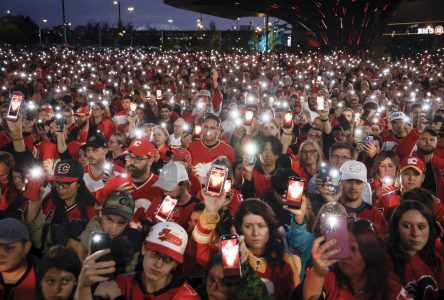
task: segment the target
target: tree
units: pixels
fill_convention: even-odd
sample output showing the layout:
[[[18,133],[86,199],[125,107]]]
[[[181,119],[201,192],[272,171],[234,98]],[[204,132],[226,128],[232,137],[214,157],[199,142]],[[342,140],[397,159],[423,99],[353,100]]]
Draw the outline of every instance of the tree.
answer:
[[[209,49],[210,50],[216,50],[220,49],[221,43],[221,39],[220,34],[217,30],[215,23],[212,19],[211,22],[209,24],[209,31],[207,36],[206,37],[206,42],[208,43]]]
[[[0,18],[0,43],[21,44],[30,44],[37,43],[39,40],[38,33],[39,29],[38,25],[27,16],[20,16],[22,15],[15,16],[11,15],[7,15]]]

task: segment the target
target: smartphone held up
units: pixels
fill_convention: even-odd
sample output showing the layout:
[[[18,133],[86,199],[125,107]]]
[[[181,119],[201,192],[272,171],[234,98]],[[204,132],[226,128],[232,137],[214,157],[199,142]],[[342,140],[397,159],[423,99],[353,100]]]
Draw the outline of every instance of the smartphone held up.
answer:
[[[167,222],[169,218],[175,207],[177,203],[177,200],[169,196],[166,196],[158,210],[155,216],[156,219],[161,222]]]
[[[14,92],[12,96],[10,104],[8,109],[7,116],[7,120],[12,121],[16,121],[18,120],[20,111],[21,105],[23,101],[23,96],[21,93],[15,92]]]
[[[239,248],[239,242],[237,234],[230,234],[228,235],[222,235],[220,239],[221,245],[221,251],[223,267],[224,281],[229,284],[234,283],[238,281],[242,278],[241,264]]]
[[[283,125],[284,128],[291,128],[293,125],[293,113],[291,112],[286,112],[284,116],[284,120]]]
[[[205,190],[206,194],[207,194],[214,197],[219,197],[222,195],[227,177],[228,175],[228,171],[225,167],[221,166],[213,166],[210,171]]]
[[[286,205],[288,205],[288,207],[293,208],[299,209],[301,207],[302,199],[304,188],[305,180],[295,177],[291,176],[288,181],[288,185],[286,199]]]
[[[338,248],[338,252],[329,258],[333,259],[343,259],[348,257],[350,249],[349,248],[348,230],[347,217],[342,215],[337,215],[326,213],[321,215],[321,231],[325,238],[326,242],[333,240],[337,241],[333,246],[329,248],[330,251]]]

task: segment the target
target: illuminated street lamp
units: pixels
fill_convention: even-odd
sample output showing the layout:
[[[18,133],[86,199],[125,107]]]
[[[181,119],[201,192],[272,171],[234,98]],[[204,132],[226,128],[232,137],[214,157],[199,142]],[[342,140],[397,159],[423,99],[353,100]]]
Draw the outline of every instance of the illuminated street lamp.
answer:
[[[39,27],[39,34],[40,44],[42,44],[42,29],[43,28]],[[43,19],[42,21],[46,26],[47,20],[47,19]]]
[[[134,10],[134,7],[132,6],[130,6],[127,8],[129,13],[130,13],[130,24],[132,27],[132,14]]]
[[[168,19],[168,23],[170,24],[170,31],[172,31],[172,27],[173,19]]]
[[[121,26],[121,11],[120,0],[115,0],[113,3],[113,4],[118,6],[118,27],[120,30]]]
[[[131,32],[130,37],[130,44],[132,48],[133,45],[132,30],[133,25],[132,22],[132,14],[134,10],[134,7],[132,6],[130,6],[127,8],[129,13],[130,13],[130,23],[131,29],[130,27]]]

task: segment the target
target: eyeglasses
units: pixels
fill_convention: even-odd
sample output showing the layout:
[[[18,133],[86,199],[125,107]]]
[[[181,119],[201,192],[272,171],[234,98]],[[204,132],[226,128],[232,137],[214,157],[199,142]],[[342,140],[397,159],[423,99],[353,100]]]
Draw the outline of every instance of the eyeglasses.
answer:
[[[375,232],[375,230],[372,222],[366,219],[357,218],[354,216],[350,216],[348,217],[347,218],[347,223],[349,224],[354,223],[361,227],[365,230],[369,230],[373,232]]]
[[[145,160],[148,160],[152,157],[145,157],[147,158],[141,157],[140,157],[132,155],[126,155],[125,157],[126,161],[130,161],[130,160],[135,162],[137,163],[141,162]]]
[[[300,152],[302,156],[303,155],[307,156],[309,155],[313,155],[317,154],[317,150],[305,150]]]
[[[349,160],[351,160],[351,157],[347,156],[331,155],[330,158],[336,161],[344,161],[342,162]]]
[[[53,185],[55,188],[66,189],[70,187],[72,183],[66,183],[55,181],[57,182],[53,182]]]
[[[154,251],[148,250],[147,253],[148,256],[153,259],[158,260],[162,260],[162,263],[166,264],[170,264],[175,261],[171,258],[167,256],[166,256]]]
[[[215,289],[224,288],[226,287],[225,282],[224,284],[223,280],[219,280],[215,278],[212,276],[207,276],[206,279],[206,285],[213,286],[214,284],[215,288]]]

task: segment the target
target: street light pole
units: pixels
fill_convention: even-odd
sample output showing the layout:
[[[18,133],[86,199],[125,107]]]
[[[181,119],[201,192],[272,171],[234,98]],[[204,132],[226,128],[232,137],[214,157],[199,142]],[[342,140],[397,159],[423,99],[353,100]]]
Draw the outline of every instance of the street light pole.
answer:
[[[168,22],[170,26],[170,33],[172,31],[172,27],[173,19],[168,19]]]
[[[133,45],[133,39],[132,35],[133,29],[132,18],[132,14],[134,10],[134,8],[135,7],[131,6],[127,8],[130,14],[130,31],[131,29],[130,36],[130,44],[132,48]]]
[[[120,0],[115,0],[113,3],[118,6],[118,22],[117,26],[119,30],[120,30],[122,22],[121,24],[121,5]]]
[[[42,45],[42,29],[39,25],[39,35],[40,45]],[[45,25],[47,23],[47,19],[43,19],[42,21]]]
[[[66,46],[67,42],[67,35],[66,28],[65,11],[65,7],[64,0],[62,0],[62,13],[63,21],[64,37],[64,43]]]

